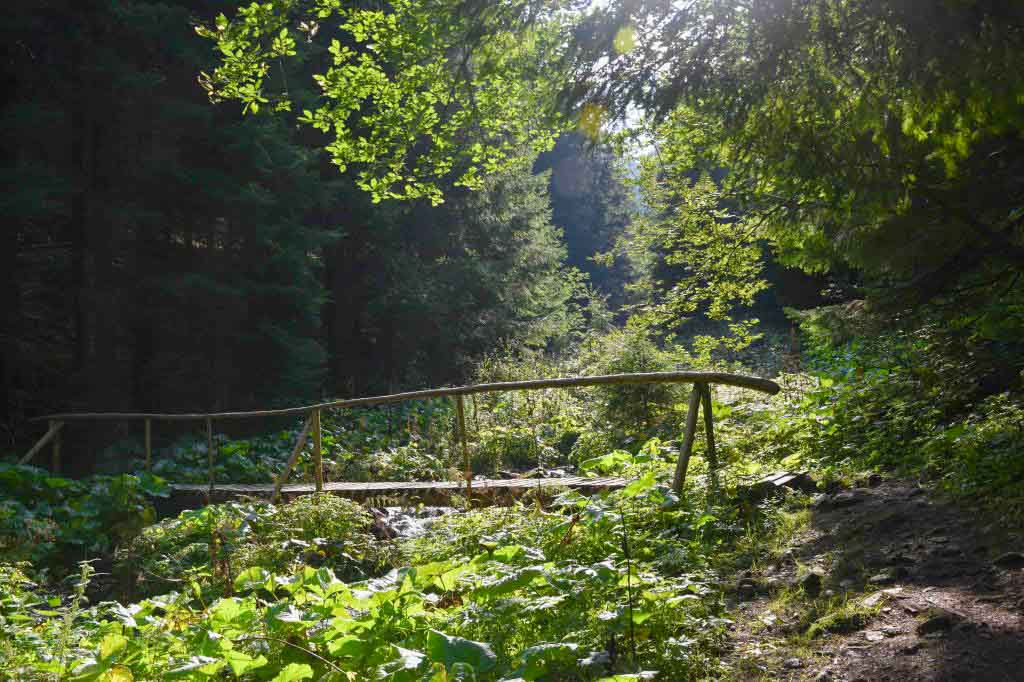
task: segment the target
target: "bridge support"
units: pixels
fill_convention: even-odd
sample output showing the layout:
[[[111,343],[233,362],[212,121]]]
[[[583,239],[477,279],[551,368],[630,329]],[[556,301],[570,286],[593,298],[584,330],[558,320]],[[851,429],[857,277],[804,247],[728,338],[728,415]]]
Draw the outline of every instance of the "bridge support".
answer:
[[[279,501],[282,487],[286,482],[303,449],[312,426],[313,422],[312,414],[306,420],[291,454],[286,463],[285,467],[276,478],[271,496],[271,502],[276,503]]]
[[[457,433],[457,437],[461,447],[463,458],[464,472],[464,476],[466,483],[466,509],[471,508],[472,490],[472,474],[471,461],[468,446],[466,433],[465,420],[464,398],[461,394],[456,396]]]
[[[41,450],[46,445],[54,440],[57,455],[56,456],[59,465],[59,446],[55,440],[64,424],[63,420],[49,420],[48,431],[44,435],[18,462],[18,464],[25,464],[30,461],[35,454]]]
[[[314,476],[316,492],[322,492],[324,483],[323,476],[322,453],[322,441],[321,414],[319,409],[314,409],[311,415],[313,438]]]
[[[710,493],[715,494],[718,490],[718,464],[715,446],[710,388],[708,383],[695,383],[690,395],[683,439],[681,446],[673,483],[673,488],[676,493],[681,495],[683,491],[697,426],[698,414],[703,404],[706,443],[706,458],[709,470],[709,479]]]
[[[145,468],[146,472],[151,472],[152,468],[152,420],[148,418],[145,421],[145,434],[144,438],[145,448]]]

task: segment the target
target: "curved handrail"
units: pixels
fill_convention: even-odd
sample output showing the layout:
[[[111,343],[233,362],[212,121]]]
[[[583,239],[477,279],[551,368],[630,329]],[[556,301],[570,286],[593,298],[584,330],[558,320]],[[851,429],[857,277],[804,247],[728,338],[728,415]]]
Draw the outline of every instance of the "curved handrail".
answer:
[[[745,388],[774,395],[782,389],[772,380],[751,376],[719,372],[667,371],[668,372],[635,373],[542,379],[507,382],[498,382],[413,391],[386,395],[337,400],[297,407],[267,410],[205,413],[152,413],[130,412],[62,413],[35,417],[29,421],[118,420],[148,419],[159,420],[198,420],[288,416],[304,414],[317,410],[383,404],[438,397],[449,397],[493,392],[624,384],[672,383],[717,384]]]
[[[145,469],[150,470],[152,457],[151,424],[153,420],[175,421],[201,420],[206,422],[207,452],[210,492],[214,487],[214,467],[213,420],[258,417],[309,415],[285,468],[277,478],[272,499],[277,498],[305,443],[306,437],[312,435],[316,491],[323,490],[323,477],[320,414],[321,410],[400,402],[410,400],[440,397],[454,397],[456,404],[458,440],[461,444],[465,470],[467,506],[470,500],[472,479],[464,419],[463,396],[472,394],[509,391],[608,385],[666,383],[694,383],[688,407],[685,432],[673,485],[677,492],[681,492],[695,433],[697,414],[703,402],[708,443],[708,454],[712,464],[712,477],[717,488],[712,419],[710,385],[718,384],[750,389],[774,395],[782,389],[771,380],[751,376],[719,372],[671,371],[541,379],[507,382],[499,382],[423,390],[378,396],[337,400],[299,407],[258,411],[172,414],[107,412],[103,413],[62,413],[36,417],[32,421],[49,420],[50,429],[18,463],[25,464],[48,442],[53,442],[53,469],[60,471],[60,432],[65,422],[93,420],[145,420]]]

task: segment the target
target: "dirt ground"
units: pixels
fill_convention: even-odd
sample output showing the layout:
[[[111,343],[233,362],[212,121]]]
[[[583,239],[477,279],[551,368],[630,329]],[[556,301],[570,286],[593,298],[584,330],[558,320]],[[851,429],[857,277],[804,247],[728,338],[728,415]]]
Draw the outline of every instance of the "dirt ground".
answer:
[[[891,681],[932,680],[1024,680],[1024,554],[1024,536],[955,506],[906,481],[881,481],[876,478],[871,485],[817,497],[811,507],[809,524],[795,534],[778,560],[741,576],[733,598],[734,643],[729,662],[737,680]],[[811,619],[844,604],[851,617],[815,638],[806,635]]]

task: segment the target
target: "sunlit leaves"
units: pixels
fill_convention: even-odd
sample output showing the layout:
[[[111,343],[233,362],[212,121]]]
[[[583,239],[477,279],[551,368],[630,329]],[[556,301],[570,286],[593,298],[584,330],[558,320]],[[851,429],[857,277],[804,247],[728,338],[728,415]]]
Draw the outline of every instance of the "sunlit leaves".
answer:
[[[436,630],[430,630],[427,636],[427,647],[433,659],[440,661],[450,666],[460,663],[470,665],[475,671],[486,672],[496,667],[497,658],[488,644],[476,642],[460,637],[450,636]]]
[[[271,4],[242,7],[233,19],[219,16],[212,27],[200,28],[200,34],[216,41],[223,58],[213,74],[200,77],[211,98],[238,100],[252,113],[271,101],[278,110],[291,108],[288,91],[271,78],[271,64],[298,54],[290,27],[293,23],[312,40],[315,34],[304,12],[313,11],[318,22],[335,17],[339,26],[328,42],[332,63],[324,72],[313,76],[322,96],[320,107],[304,110],[297,120],[334,136],[327,148],[339,169],[358,168],[358,184],[377,201],[393,198],[426,198],[437,204],[443,200],[439,184],[443,178],[472,189],[479,188],[484,177],[511,167],[525,151],[537,152],[551,147],[558,118],[551,107],[557,84],[552,71],[565,44],[560,40],[557,21],[548,25],[502,20],[519,12],[516,8],[496,7],[471,14],[459,10],[459,3],[430,3],[419,0],[395,0],[386,11],[320,2],[312,11],[294,0]]]

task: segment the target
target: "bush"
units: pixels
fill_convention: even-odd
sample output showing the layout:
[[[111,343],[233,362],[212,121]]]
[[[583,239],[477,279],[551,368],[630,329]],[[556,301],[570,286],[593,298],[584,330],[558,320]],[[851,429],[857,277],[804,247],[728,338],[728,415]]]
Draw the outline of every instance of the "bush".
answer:
[[[117,553],[115,569],[122,579],[131,581],[134,591],[150,595],[181,588],[181,582],[196,580],[208,597],[230,593],[233,578],[250,567],[260,567],[281,574],[299,565],[327,566],[348,580],[374,574],[389,563],[392,551],[368,533],[372,518],[362,505],[327,493],[299,497],[287,504],[275,505],[263,502],[231,502],[183,512],[178,517],[164,520],[147,528],[130,544]]]
[[[150,497],[167,495],[166,487],[161,479],[148,475],[93,476],[82,480],[65,479],[35,467],[0,462],[0,490],[4,491],[0,505],[0,552],[9,561],[30,560],[38,566],[62,570],[77,560],[109,552],[117,545],[130,539],[156,518]]]
[[[635,433],[649,433],[660,417],[675,401],[677,390],[671,384],[625,384],[604,386],[597,389],[602,398],[600,415],[605,421]],[[644,332],[628,329],[612,332],[596,341],[588,353],[588,363],[591,373],[598,374],[642,373],[673,370],[671,358]]]

